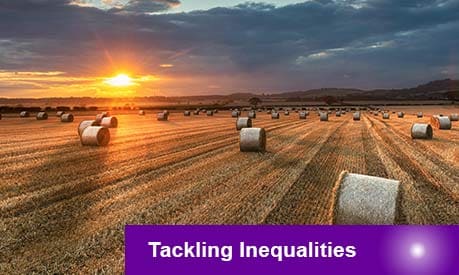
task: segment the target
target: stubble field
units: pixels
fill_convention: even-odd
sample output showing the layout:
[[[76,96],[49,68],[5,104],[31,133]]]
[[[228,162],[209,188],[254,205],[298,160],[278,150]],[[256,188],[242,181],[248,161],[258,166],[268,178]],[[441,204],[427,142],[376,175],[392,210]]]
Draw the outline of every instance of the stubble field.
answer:
[[[0,122],[0,269],[2,273],[67,273],[122,272],[124,268],[124,239],[123,232],[125,224],[331,224],[331,208],[335,182],[342,170],[400,180],[402,196],[398,224],[459,224],[459,123],[455,122],[449,131],[434,130],[434,140],[411,140],[410,131],[412,122],[428,122],[431,114],[459,112],[458,108],[433,108],[425,111],[425,118],[415,118],[413,109],[407,109],[407,115],[402,120],[392,113],[389,121],[363,111],[362,121],[353,121],[351,112],[339,118],[331,114],[329,122],[319,122],[318,116],[312,112],[306,120],[299,120],[296,112],[273,121],[264,111],[254,121],[254,127],[264,127],[267,131],[267,153],[239,153],[239,136],[229,112],[221,112],[209,118],[204,115],[185,117],[180,113],[172,113],[168,122],[159,122],[151,112],[143,117],[133,113],[117,115],[120,128],[110,129],[111,141],[108,147],[82,147],[76,130],[80,120],[93,119],[94,115],[76,116],[75,123],[61,123],[52,115],[47,121],[6,116]]]

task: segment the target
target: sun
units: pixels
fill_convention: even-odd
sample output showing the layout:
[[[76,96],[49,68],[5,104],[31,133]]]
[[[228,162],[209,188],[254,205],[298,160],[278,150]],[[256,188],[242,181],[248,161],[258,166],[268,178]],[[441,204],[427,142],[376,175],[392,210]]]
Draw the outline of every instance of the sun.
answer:
[[[112,86],[119,87],[129,86],[133,84],[133,82],[132,78],[125,74],[119,74],[111,78],[106,79],[104,83],[108,84]]]

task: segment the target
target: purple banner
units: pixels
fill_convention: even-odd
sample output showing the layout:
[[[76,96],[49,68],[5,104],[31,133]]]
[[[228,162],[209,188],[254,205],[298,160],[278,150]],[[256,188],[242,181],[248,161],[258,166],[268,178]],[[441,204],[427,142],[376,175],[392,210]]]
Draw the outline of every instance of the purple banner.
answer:
[[[459,274],[459,226],[182,226],[128,225],[125,229],[125,266],[127,274],[287,274]]]

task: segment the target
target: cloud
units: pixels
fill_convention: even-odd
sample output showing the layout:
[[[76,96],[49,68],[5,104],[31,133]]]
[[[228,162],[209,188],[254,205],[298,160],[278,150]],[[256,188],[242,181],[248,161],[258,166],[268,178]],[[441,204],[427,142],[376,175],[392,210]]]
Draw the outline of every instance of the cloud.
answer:
[[[182,13],[146,14],[169,9],[180,1],[129,1],[116,8],[69,5],[70,1],[44,0],[31,0],[9,1],[0,0],[0,69],[30,71],[63,71],[70,75],[106,75],[122,69],[141,74],[163,74],[162,78],[170,87],[161,87],[165,90],[206,92],[211,78],[211,85],[221,87],[221,91],[270,91],[314,88],[324,86],[350,86],[363,88],[409,86],[444,76],[444,71],[457,72],[459,36],[459,1],[433,0],[412,1],[380,0],[328,0],[312,1],[280,7],[270,5],[249,3],[232,7]],[[164,79],[177,79],[180,83],[168,82]],[[175,65],[165,70],[161,64]],[[116,1],[104,4],[118,5]]]
[[[144,13],[151,13],[155,12],[164,11],[176,6],[180,5],[180,0],[72,0],[71,4],[76,5],[82,7],[94,7],[107,10],[111,9],[113,13],[114,12]]]

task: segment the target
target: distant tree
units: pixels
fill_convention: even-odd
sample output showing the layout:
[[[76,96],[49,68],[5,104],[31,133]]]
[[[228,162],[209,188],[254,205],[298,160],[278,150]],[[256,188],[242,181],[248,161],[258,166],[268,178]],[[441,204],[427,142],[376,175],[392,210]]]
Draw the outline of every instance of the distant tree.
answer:
[[[337,102],[337,99],[335,97],[331,96],[325,96],[323,99],[324,102],[328,105],[332,105],[332,104]]]
[[[262,103],[262,100],[259,98],[257,97],[253,97],[249,99],[250,106],[251,104],[254,107],[258,107],[256,106]]]

